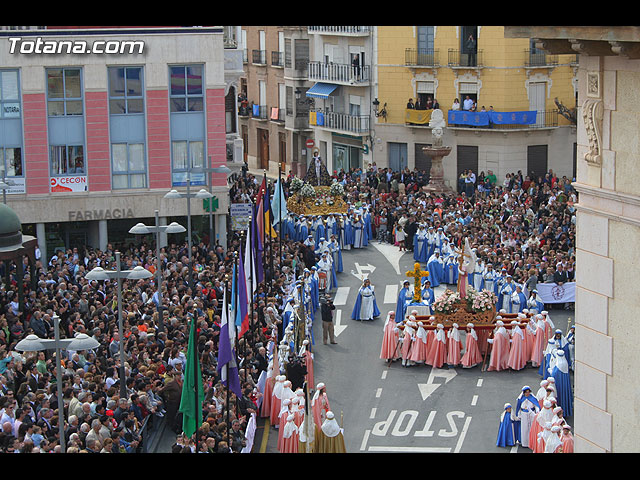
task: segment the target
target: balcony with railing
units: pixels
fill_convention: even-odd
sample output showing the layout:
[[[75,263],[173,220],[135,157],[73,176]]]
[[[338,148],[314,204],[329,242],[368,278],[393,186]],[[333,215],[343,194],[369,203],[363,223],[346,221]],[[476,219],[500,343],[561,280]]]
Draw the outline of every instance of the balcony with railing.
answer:
[[[463,123],[453,123],[447,118],[447,123],[449,128],[471,129],[489,129],[502,132],[510,130],[531,130],[558,127],[558,109],[553,109],[549,110],[540,110],[536,111],[535,122],[530,123],[523,121],[519,122],[518,118],[524,118],[517,113],[529,113],[520,111],[515,112],[505,111],[507,110],[494,112],[493,115],[499,114],[506,119],[498,123],[492,122],[490,116],[487,123],[474,124],[475,116],[480,112],[469,112],[468,119]],[[512,118],[510,114],[514,114]]]
[[[284,67],[284,52],[276,51],[272,51],[271,54],[271,66],[278,67]]]
[[[307,76],[309,81],[315,81],[348,85],[368,85],[370,78],[370,65],[364,65],[357,67],[347,64],[339,64],[319,62],[308,62]]]
[[[253,104],[250,109],[250,114],[251,118],[261,120],[267,120],[268,118],[268,107],[265,105],[261,105]]]
[[[252,64],[257,65],[266,65],[266,51],[264,50],[252,50]]]
[[[475,68],[484,66],[483,59],[483,50],[479,50],[475,53],[468,53],[453,49],[448,49],[448,66],[456,68]]]
[[[558,65],[558,56],[539,51],[535,51],[527,49],[524,53],[526,67],[543,67],[554,66]]]
[[[359,115],[352,115],[344,113],[328,112],[324,112],[320,110],[309,110],[309,127],[319,127],[333,131],[343,133],[369,135],[369,126],[370,120],[369,116]]]
[[[405,51],[405,65],[410,66],[418,66],[431,67],[439,65],[439,51],[436,49],[427,49],[407,48]]]
[[[308,32],[329,35],[338,35],[361,36],[367,36],[371,34],[372,30],[372,26],[308,26]]]

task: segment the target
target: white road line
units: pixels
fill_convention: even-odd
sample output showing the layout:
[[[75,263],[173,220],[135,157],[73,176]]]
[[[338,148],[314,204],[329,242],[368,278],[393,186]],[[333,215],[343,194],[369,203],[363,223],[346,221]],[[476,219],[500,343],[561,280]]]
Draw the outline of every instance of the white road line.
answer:
[[[471,405],[474,406],[477,404],[478,396],[479,395],[474,395],[472,399]]]
[[[378,388],[376,391],[376,398],[380,398],[382,393],[382,388]]]
[[[481,387],[483,383],[483,379],[478,379],[477,383],[477,387]]]
[[[452,448],[438,447],[395,447],[387,446],[389,447],[377,446],[370,446],[367,451],[374,452],[389,452],[412,453],[450,453]]]
[[[454,453],[459,453],[467,433],[470,422],[472,418],[473,417],[467,417],[464,425],[455,448]]]
[[[339,306],[346,305],[349,291],[350,291],[350,287],[338,287],[336,291],[335,297],[333,301],[334,305]]]
[[[376,414],[377,409],[378,408],[374,407],[371,409],[370,418],[370,419],[374,419]]]
[[[517,444],[515,445],[511,448],[510,453],[517,453],[518,451],[518,446]]]
[[[398,287],[397,283],[392,285],[387,285],[385,291],[385,293],[383,301],[384,304],[395,304],[397,303],[398,291]]]
[[[361,445],[360,450],[363,451],[366,449],[366,446],[370,432],[370,430],[365,430],[365,431]]]
[[[388,370],[386,370],[386,369],[382,371],[382,374],[381,378],[382,380],[386,379],[387,374]]]

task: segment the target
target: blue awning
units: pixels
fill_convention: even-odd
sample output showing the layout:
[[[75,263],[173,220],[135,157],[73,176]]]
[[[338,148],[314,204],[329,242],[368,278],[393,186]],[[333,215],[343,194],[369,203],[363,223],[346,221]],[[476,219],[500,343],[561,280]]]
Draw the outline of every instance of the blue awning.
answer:
[[[306,96],[309,97],[326,99],[337,87],[337,85],[322,83],[317,83],[306,92]]]

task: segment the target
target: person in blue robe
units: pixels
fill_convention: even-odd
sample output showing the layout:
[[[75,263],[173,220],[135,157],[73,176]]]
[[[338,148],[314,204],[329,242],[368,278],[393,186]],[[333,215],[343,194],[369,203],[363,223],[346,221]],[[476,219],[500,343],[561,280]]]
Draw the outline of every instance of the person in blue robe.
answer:
[[[416,233],[413,238],[413,250],[414,261],[427,264],[428,258],[427,254],[428,250],[427,233],[423,225],[420,225]]]
[[[294,298],[289,298],[285,307],[283,311],[282,318],[282,329],[285,330],[291,321],[292,323],[294,319],[293,314],[295,310],[295,302]]]
[[[556,398],[558,405],[562,408],[564,417],[570,417],[573,413],[573,396],[568,362],[563,350],[559,350],[555,353],[557,357],[551,372],[551,375],[554,379],[557,392],[557,396]]]
[[[303,219],[300,224],[298,233],[297,238],[298,241],[305,241],[308,237],[309,232],[308,229],[307,222]]]
[[[315,248],[317,249],[320,243],[323,239],[327,238],[326,232],[326,228],[323,222],[321,220],[317,225],[315,232],[315,238],[314,236],[315,244]]]
[[[343,266],[342,251],[338,243],[336,235],[332,234],[329,241],[328,246],[330,252],[333,258],[334,266],[337,274],[343,272]]]
[[[433,314],[433,310],[432,306],[435,301],[435,294],[433,288],[431,288],[431,282],[426,278],[427,277],[423,278],[422,287],[421,293],[422,301],[429,306],[429,314]]]
[[[413,300],[413,292],[410,288],[410,281],[404,281],[402,290],[401,288],[398,295],[396,310],[396,314],[395,319],[396,323],[400,323],[404,321],[407,307]]]
[[[459,273],[458,271],[459,263],[457,260],[455,255],[449,255],[444,262],[443,271],[444,269],[443,283],[451,285],[457,285],[458,277]]]
[[[364,226],[363,231],[364,236],[363,239],[363,245],[364,247],[368,246],[369,240],[373,238],[372,233],[371,215],[367,209],[363,216],[363,222]]]
[[[564,351],[565,358],[568,364],[571,365],[573,359],[572,358],[570,348],[570,344],[568,340],[564,336],[561,329],[555,329],[553,339],[556,345],[556,349]]]
[[[537,290],[533,289],[531,293],[529,298],[527,301],[527,307],[531,313],[536,313],[534,314],[540,313],[545,310],[543,302],[539,298]]]
[[[527,439],[524,446],[527,446],[528,442],[528,434],[530,430],[530,424],[532,419],[535,418],[535,414],[541,410],[540,404],[536,397],[532,393],[531,389],[528,385],[524,385],[522,391],[516,401],[515,418],[516,418],[514,427],[516,440],[522,444],[523,442],[523,436],[526,435]],[[522,431],[522,419],[525,418],[524,429]]]
[[[436,234],[433,226],[429,226],[428,228],[427,237],[427,259],[431,257],[433,254],[435,250]]]
[[[486,270],[482,273],[483,281],[483,288],[495,294],[496,294],[496,273],[493,269],[493,265],[490,263],[486,263]]]
[[[437,249],[427,263],[427,270],[429,273],[429,278],[431,282],[432,287],[437,287],[441,284],[444,279],[444,266],[440,257],[439,249]]]
[[[512,413],[512,408],[511,404],[507,403],[504,406],[504,410],[501,415],[497,438],[496,446],[501,447],[510,447],[515,445],[515,439],[514,419]]]
[[[320,297],[319,292],[319,286],[317,272],[317,267],[312,265],[311,270],[311,279],[312,277],[311,286],[311,302],[314,307],[314,312],[318,310],[319,306],[319,301]]]
[[[520,313],[527,308],[527,300],[525,295],[522,291],[522,287],[516,284],[516,291],[512,295],[512,312],[509,313]],[[517,311],[516,309],[517,306]]]
[[[511,296],[515,291],[515,286],[510,275],[506,275],[506,281],[500,288],[498,295],[498,302],[497,307],[499,310],[504,309],[508,313],[512,313],[512,307]]]
[[[549,339],[546,347],[543,353],[542,363],[540,365],[538,371],[543,380],[547,379],[551,374],[551,370],[555,362],[556,352],[556,344],[553,339]]]
[[[351,319],[356,320],[372,320],[380,316],[380,311],[377,305],[374,288],[371,284],[369,279],[365,279],[358,292],[354,308],[351,315]]]

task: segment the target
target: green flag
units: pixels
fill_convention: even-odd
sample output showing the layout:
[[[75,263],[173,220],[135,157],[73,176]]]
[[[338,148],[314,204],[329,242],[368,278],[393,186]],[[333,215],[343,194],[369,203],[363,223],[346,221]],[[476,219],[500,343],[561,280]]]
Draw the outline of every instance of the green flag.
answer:
[[[191,323],[188,346],[186,364],[184,370],[184,379],[179,410],[183,415],[183,431],[189,438],[193,435],[202,423],[202,406],[204,399],[204,392],[200,364],[198,357],[197,350],[196,319],[192,319]],[[196,406],[196,386],[198,395]]]

